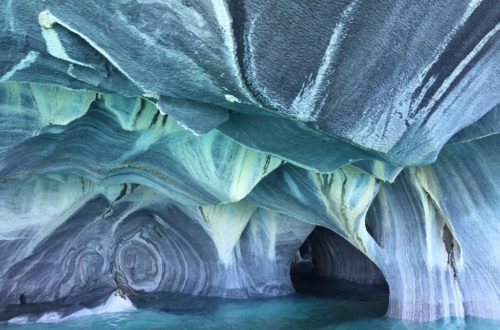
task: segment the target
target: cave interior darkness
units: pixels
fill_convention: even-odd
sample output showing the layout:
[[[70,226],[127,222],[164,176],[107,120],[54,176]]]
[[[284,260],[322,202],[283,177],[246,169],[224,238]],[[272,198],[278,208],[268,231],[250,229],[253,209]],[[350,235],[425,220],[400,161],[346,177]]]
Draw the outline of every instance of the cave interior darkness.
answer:
[[[293,258],[290,269],[292,283],[298,295],[303,296],[330,298],[340,300],[346,300],[375,305],[381,311],[380,316],[384,316],[389,302],[389,287],[383,275],[379,269],[369,258],[332,230],[323,227],[317,226],[303,243]]]

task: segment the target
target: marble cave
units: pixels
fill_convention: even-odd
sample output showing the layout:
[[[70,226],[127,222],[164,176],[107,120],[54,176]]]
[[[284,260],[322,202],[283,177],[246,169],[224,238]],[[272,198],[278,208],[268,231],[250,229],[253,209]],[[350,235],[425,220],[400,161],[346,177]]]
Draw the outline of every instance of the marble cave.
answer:
[[[30,312],[30,306],[57,306],[68,302],[98,306],[118,288],[126,301],[145,294],[186,295],[201,299],[268,301],[296,293],[290,272],[303,250],[322,279],[342,280],[364,286],[387,285],[387,305],[383,318],[421,323],[450,318],[500,320],[500,3],[495,0],[310,0],[306,1],[276,0],[2,0],[0,8],[0,319],[41,320],[40,314]]]

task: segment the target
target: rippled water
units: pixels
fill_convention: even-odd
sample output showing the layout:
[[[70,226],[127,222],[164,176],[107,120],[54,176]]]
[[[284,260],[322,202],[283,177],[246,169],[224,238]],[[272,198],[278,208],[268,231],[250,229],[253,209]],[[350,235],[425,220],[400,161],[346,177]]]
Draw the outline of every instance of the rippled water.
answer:
[[[3,325],[8,328],[25,330],[32,329],[138,329],[266,329],[407,329],[499,329],[500,323],[482,319],[452,320],[421,324],[376,318],[380,308],[371,304],[348,301],[341,301],[329,298],[312,298],[296,296],[283,299],[276,299],[261,301],[229,302],[217,305],[213,310],[202,312],[166,312],[151,310],[139,310],[132,312],[91,316],[55,324]]]
[[[297,289],[308,294],[298,294],[281,298],[245,300],[241,301],[196,297],[176,294],[152,295],[131,298],[139,309],[131,312],[89,316],[54,324],[38,324],[16,325],[1,323],[0,327],[23,330],[36,329],[150,329],[272,329],[389,329],[500,329],[500,322],[473,318],[463,320],[451,319],[428,323],[417,323],[383,318],[387,305],[387,290],[383,287],[370,288],[355,286],[340,282],[324,282],[318,279],[304,281],[300,278],[296,285]]]

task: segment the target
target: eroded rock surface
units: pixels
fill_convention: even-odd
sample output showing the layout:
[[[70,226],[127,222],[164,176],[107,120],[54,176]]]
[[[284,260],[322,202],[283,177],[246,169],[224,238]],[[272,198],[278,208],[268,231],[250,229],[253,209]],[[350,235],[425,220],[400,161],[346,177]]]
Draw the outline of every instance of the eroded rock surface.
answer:
[[[423,321],[452,316],[475,316],[500,319],[500,122],[499,118],[500,88],[500,8],[494,0],[472,1],[249,1],[245,0],[175,1],[14,1],[1,2],[0,8],[0,311],[23,295],[30,302],[48,302],[96,291],[171,292],[238,298],[292,294],[289,266],[296,251],[316,226],[320,226],[324,273],[355,282],[374,283],[386,278],[390,291],[388,316]]]

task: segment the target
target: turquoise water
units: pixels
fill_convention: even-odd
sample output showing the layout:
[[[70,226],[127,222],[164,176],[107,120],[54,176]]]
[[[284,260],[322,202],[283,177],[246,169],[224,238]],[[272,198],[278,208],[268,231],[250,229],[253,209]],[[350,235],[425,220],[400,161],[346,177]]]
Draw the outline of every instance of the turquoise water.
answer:
[[[62,329],[270,329],[350,329],[354,330],[385,329],[500,329],[500,321],[485,320],[476,318],[443,320],[429,323],[419,323],[383,318],[387,305],[387,290],[386,286],[372,287],[355,286],[344,282],[323,281],[319,279],[306,279],[295,280],[296,289],[302,293],[280,298],[244,300],[235,300],[195,297],[186,295],[172,294],[131,296],[131,299],[138,308],[136,311],[110,314],[95,315],[53,324],[37,324],[15,325],[0,322],[0,328],[25,330]]]
[[[295,296],[287,298],[258,301],[230,302],[219,304],[210,310],[203,310],[192,312],[165,312],[145,309],[131,312],[91,316],[55,324],[3,325],[9,329],[29,330],[56,329],[208,329],[359,329],[491,329],[500,329],[500,322],[476,319],[442,321],[423,324],[378,318],[380,307],[372,303],[368,303],[321,298]]]

